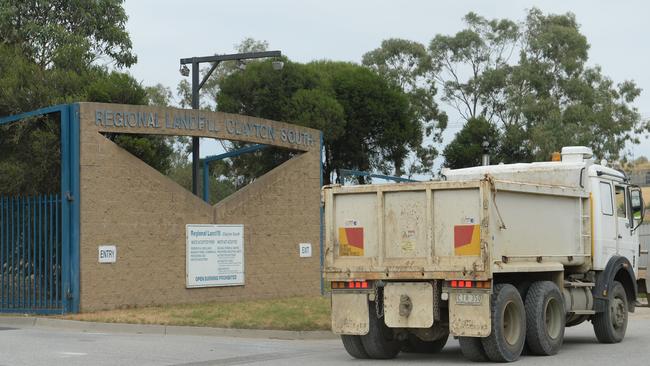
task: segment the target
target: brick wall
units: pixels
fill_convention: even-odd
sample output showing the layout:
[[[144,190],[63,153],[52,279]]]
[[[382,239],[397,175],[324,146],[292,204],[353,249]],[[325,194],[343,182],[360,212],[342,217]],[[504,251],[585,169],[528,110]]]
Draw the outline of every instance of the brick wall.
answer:
[[[306,294],[318,294],[320,290],[320,262],[319,251],[320,229],[320,184],[319,169],[313,169],[320,164],[318,151],[310,151],[288,161],[219,203],[215,207],[216,222],[228,224],[245,224],[245,246],[246,288],[257,298],[265,298]],[[298,243],[312,243],[312,258],[299,258]]]
[[[319,293],[319,238],[320,222],[319,199],[319,151],[314,149],[293,158],[213,207],[200,199],[102,136],[94,126],[90,109],[81,107],[81,111],[80,284],[80,310],[85,311],[131,306],[265,298]],[[185,225],[208,223],[244,224],[246,286],[185,289]],[[113,264],[99,264],[97,256],[98,245],[117,245],[117,261]],[[302,242],[312,242],[313,257],[299,258],[298,244]]]

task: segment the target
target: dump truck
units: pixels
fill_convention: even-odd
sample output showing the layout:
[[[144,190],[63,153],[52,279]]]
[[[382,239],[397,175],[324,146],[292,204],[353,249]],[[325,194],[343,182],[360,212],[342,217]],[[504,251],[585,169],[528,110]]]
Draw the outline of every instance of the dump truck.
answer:
[[[620,343],[625,336],[629,313],[635,310],[639,288],[647,292],[646,279],[639,277],[640,250],[638,228],[645,212],[640,188],[630,184],[625,174],[595,160],[591,148],[563,147],[560,161],[483,166],[442,171],[442,180],[411,183],[325,186],[322,191],[325,224],[324,279],[331,288],[331,325],[334,333],[340,334],[345,350],[354,358],[391,359],[403,351],[436,353],[442,349],[450,336],[458,338],[463,356],[473,361],[511,362],[519,358],[523,350],[535,355],[554,355],[561,348],[566,328],[590,321],[599,342]]]

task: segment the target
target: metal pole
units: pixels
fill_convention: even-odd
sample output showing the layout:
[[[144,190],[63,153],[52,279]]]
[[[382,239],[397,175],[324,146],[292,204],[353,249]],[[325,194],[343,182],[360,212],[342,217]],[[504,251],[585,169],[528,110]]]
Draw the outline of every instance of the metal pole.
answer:
[[[489,142],[488,141],[484,139],[481,145],[483,149],[482,161],[482,165],[485,166],[491,165],[490,164],[489,146]]]
[[[488,154],[483,154],[482,157],[482,164],[483,166],[487,166],[490,165],[490,155]]]
[[[265,51],[263,52],[240,53],[236,54],[218,55],[200,57],[184,58],[180,60],[181,65],[192,64],[192,109],[199,109],[199,92],[217,66],[222,61],[237,60],[254,59],[270,57],[281,57],[281,51]],[[192,190],[193,194],[198,195],[199,168],[200,166],[199,141],[199,137],[192,137]],[[213,62],[212,66],[201,82],[199,80],[199,65],[206,62]],[[273,67],[278,71],[284,64],[280,62],[279,68]]]
[[[192,190],[193,194],[198,195],[198,190],[200,155],[200,142],[199,137],[192,137]],[[192,65],[192,109],[199,109],[199,63],[193,60]]]
[[[207,161],[204,161],[203,166],[203,197],[204,201],[209,203],[209,166]]]

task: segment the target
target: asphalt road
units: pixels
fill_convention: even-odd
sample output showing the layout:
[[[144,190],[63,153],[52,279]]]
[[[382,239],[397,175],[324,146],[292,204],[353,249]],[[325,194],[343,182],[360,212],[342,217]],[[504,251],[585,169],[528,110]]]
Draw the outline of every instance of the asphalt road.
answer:
[[[14,366],[25,365],[35,366],[44,365],[126,365],[222,366],[227,365],[320,365],[371,364],[376,361],[353,360],[346,354],[339,340],[277,340],[207,336],[104,333],[90,333],[73,330],[43,327],[13,328],[0,326],[0,365]],[[573,366],[580,365],[647,365],[648,349],[650,342],[650,310],[646,308],[630,319],[626,338],[621,344],[603,345],[596,342],[590,323],[567,329],[564,345],[559,355],[549,357],[523,356],[518,365],[564,364]],[[434,355],[400,354],[396,360],[383,362],[388,365],[453,364],[470,364],[462,357],[457,341],[451,339],[441,354]]]

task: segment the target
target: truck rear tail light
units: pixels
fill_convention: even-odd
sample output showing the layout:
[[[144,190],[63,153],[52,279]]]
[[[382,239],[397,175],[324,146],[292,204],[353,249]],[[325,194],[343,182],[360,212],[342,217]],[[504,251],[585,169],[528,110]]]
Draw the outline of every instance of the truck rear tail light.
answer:
[[[368,289],[370,284],[366,281],[334,281],[332,282],[331,283],[331,288],[334,289]]]
[[[489,281],[482,281],[460,280],[452,280],[447,282],[447,285],[452,288],[490,288],[491,286],[491,282]]]

